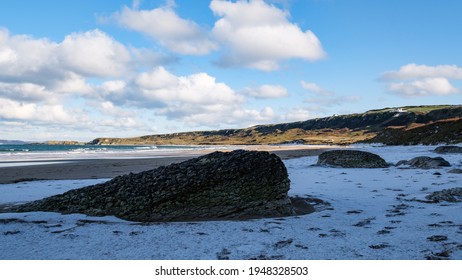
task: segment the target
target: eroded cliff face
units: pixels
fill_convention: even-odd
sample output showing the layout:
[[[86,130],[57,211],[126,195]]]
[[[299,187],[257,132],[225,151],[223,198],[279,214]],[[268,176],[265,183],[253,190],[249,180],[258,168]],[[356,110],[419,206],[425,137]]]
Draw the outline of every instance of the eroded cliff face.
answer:
[[[189,145],[193,144],[200,145],[216,144],[221,145],[277,144],[290,143],[313,144],[333,144],[344,145],[362,142],[375,142],[403,144],[428,144],[440,142],[451,143],[460,142],[460,132],[451,133],[444,137],[441,133],[435,137],[432,123],[442,121],[446,122],[442,126],[447,127],[453,125],[458,126],[457,120],[462,118],[462,106],[422,106],[418,107],[390,108],[379,110],[374,110],[359,114],[341,115],[298,122],[268,125],[261,125],[243,129],[233,129],[210,131],[202,131],[155,135],[149,135],[132,138],[98,138],[88,143],[99,145],[128,145],[132,144],[173,145]],[[428,134],[428,140],[424,139],[420,143],[418,138],[406,137],[400,140],[398,136],[402,133],[407,134],[411,130],[421,133]]]

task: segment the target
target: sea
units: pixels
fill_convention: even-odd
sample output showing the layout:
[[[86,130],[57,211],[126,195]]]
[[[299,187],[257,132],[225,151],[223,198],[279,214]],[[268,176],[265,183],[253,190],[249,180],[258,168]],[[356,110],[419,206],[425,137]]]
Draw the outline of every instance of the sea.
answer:
[[[240,146],[220,146],[198,145],[59,145],[37,144],[0,144],[0,167],[18,165],[17,163],[54,161],[90,159],[121,158],[147,158],[173,156],[192,155],[199,154],[199,151],[208,150],[212,151],[219,150],[231,150],[238,149]]]

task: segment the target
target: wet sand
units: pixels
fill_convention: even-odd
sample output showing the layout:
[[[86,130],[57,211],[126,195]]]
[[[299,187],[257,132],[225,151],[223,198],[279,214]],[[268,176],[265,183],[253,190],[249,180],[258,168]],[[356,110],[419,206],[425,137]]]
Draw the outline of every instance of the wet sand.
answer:
[[[39,180],[87,179],[111,178],[132,172],[134,173],[144,171],[171,164],[181,162],[213,151],[207,150],[199,150],[197,151],[161,157],[145,158],[121,158],[113,159],[109,158],[101,159],[63,160],[58,160],[60,163],[53,163],[57,160],[47,160],[36,162],[32,165],[22,166],[0,167],[0,184],[13,183],[24,181]],[[314,148],[283,146],[249,146],[247,150],[265,150],[275,154],[284,159],[318,155],[322,152],[333,147],[318,147]]]

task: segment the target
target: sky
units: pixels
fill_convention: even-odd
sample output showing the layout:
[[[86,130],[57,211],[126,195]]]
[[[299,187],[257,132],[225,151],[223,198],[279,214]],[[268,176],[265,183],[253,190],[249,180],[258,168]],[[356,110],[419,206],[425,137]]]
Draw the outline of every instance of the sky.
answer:
[[[98,137],[129,137],[187,131],[243,128],[255,125],[299,121],[336,114],[360,113],[371,109],[417,105],[462,104],[462,0],[257,0],[226,1],[222,0],[90,0],[72,1],[50,0],[0,0],[0,139],[37,141],[52,140],[68,140],[89,141]]]

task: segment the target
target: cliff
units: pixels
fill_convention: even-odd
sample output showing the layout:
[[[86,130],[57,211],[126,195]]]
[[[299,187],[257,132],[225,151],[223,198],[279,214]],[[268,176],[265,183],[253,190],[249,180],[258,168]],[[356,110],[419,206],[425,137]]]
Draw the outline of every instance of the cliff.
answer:
[[[459,130],[444,136],[442,131],[434,133],[427,132],[434,136],[420,139],[417,133],[421,130],[431,130],[435,122],[444,122],[443,126],[448,128],[443,133],[452,132],[451,125],[458,125],[462,116],[462,105],[445,105],[443,106],[420,106],[397,108],[389,108],[368,111],[364,113],[334,116],[297,122],[267,125],[260,125],[243,129],[230,129],[210,131],[200,131],[153,135],[130,138],[97,138],[87,144],[101,145],[142,145],[146,144],[153,145],[202,145],[277,144],[291,143],[312,144],[331,144],[344,145],[362,142],[377,142],[401,144],[426,144],[439,142],[452,143],[460,142],[461,132]],[[416,136],[399,138],[401,135],[411,133]]]

